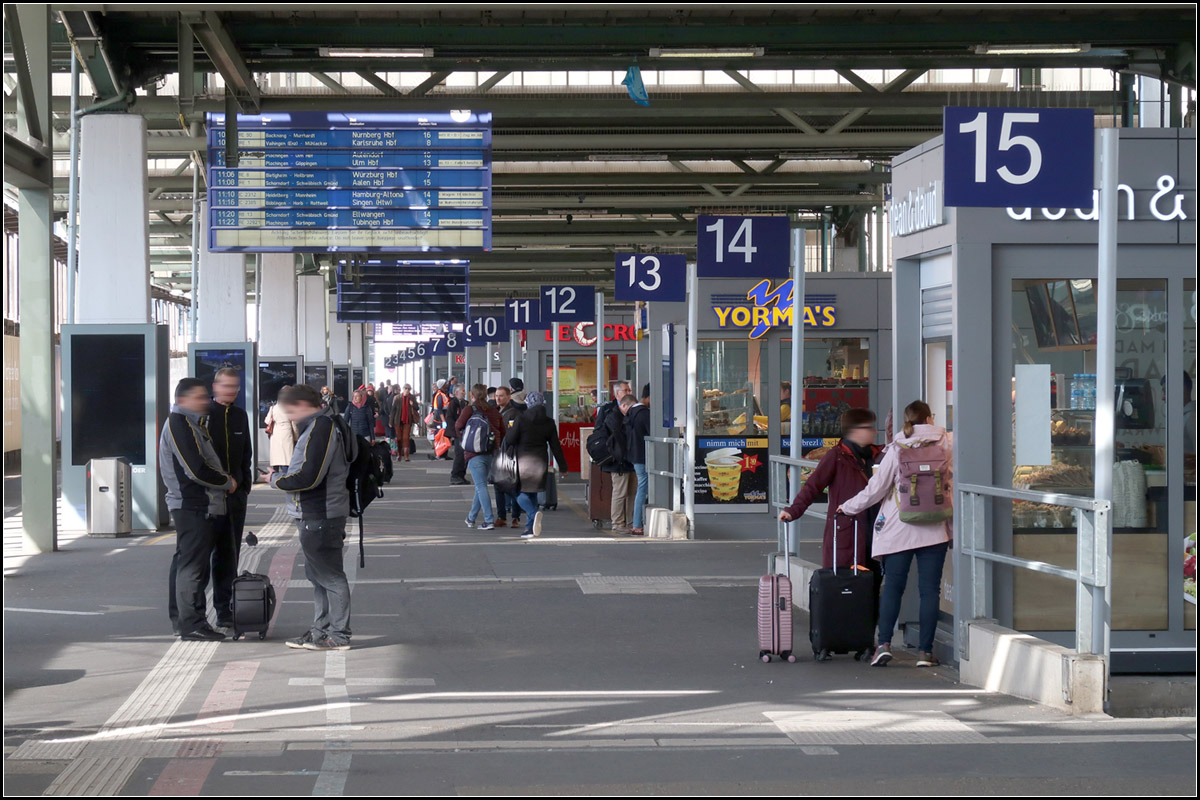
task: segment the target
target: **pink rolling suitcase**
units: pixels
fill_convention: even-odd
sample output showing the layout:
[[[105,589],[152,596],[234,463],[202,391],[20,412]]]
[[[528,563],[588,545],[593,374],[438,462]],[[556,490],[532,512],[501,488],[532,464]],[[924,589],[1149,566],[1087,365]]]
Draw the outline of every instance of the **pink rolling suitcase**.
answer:
[[[784,553],[787,575],[778,575],[773,573],[762,576],[759,581],[758,594],[758,630],[760,651],[759,656],[764,663],[770,661],[772,656],[777,656],[790,662],[795,662],[796,658],[792,651],[793,628],[792,619],[792,585],[790,579],[790,557]]]

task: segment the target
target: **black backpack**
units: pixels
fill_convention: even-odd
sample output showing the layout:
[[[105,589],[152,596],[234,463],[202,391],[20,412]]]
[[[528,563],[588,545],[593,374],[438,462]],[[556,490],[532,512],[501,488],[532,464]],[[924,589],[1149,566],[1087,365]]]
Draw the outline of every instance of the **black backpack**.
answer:
[[[374,456],[372,445],[366,438],[353,433],[342,417],[338,416],[334,420],[342,436],[346,454],[349,464],[346,484],[350,497],[350,516],[359,518],[359,547],[360,551],[359,566],[365,567],[363,512],[373,500],[383,496],[382,486],[384,482],[381,465]]]
[[[377,461],[377,473],[380,479],[383,484],[389,484],[394,475],[394,470],[391,457],[391,450],[389,446],[386,442],[377,442],[371,446],[372,456]]]
[[[586,450],[592,462],[597,465],[602,465],[611,461],[613,456],[609,447],[607,431],[598,424],[586,441]]]

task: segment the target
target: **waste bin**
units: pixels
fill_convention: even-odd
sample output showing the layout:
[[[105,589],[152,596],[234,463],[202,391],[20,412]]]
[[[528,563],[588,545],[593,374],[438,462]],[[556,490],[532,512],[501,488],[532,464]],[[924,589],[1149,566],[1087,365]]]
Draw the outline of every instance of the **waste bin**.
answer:
[[[101,537],[112,537],[130,535],[132,528],[131,485],[132,470],[128,458],[91,459],[87,466],[87,526],[89,535]]]

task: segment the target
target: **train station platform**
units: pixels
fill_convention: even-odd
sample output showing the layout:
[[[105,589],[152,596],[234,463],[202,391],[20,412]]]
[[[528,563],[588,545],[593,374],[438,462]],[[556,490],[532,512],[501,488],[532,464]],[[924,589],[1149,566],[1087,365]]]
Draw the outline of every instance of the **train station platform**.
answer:
[[[753,588],[773,542],[730,538],[658,542],[619,537],[591,527],[579,482],[563,482],[559,510],[548,513],[542,538],[523,542],[511,528],[480,532],[463,525],[471,487],[447,486],[446,465],[423,461],[398,465],[392,487],[369,509],[365,568],[358,568],[355,530],[345,554],[353,589],[353,650],[327,653],[288,650],[282,641],[307,629],[312,599],[294,531],[283,513],[281,493],[261,486],[252,490],[249,524],[261,543],[243,550],[243,567],[271,575],[281,601],[267,641],[181,642],[172,637],[164,606],[173,533],[118,539],[75,538],[58,553],[5,561],[5,780],[8,795],[713,794],[1192,794],[1195,787],[1194,719],[1123,720],[1075,717],[959,684],[952,668],[917,669],[904,652],[884,670],[843,657],[821,664],[806,658],[807,617],[796,619],[799,662],[762,664],[756,659]]]

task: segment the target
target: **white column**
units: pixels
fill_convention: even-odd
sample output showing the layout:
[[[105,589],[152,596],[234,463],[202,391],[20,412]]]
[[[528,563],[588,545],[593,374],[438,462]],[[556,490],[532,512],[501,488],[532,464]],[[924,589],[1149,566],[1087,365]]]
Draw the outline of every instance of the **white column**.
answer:
[[[335,365],[345,365],[350,364],[350,324],[337,322],[336,312],[330,312],[328,321],[329,331],[329,360]]]
[[[150,321],[150,283],[148,225],[148,179],[146,155],[146,122],[142,116],[133,114],[98,114],[84,117],[81,123],[81,148],[79,214],[79,273],[77,283],[78,309],[76,321],[80,323],[145,323]]]
[[[294,255],[285,253],[265,253],[260,255],[262,294],[259,311],[260,317],[259,328],[260,334],[258,350],[260,356],[297,356],[297,292]]]
[[[365,338],[364,323],[349,323],[349,336],[350,362],[353,368],[362,368],[365,364]]]
[[[307,363],[323,363],[329,360],[327,323],[328,323],[327,292],[324,277],[320,275],[302,275],[297,278],[297,350]]]
[[[207,203],[202,201],[200,205],[201,237],[199,253],[199,281],[193,296],[196,300],[197,342],[234,342],[247,340],[246,282],[245,255],[241,253],[210,252],[206,245],[208,238],[208,222]]]

